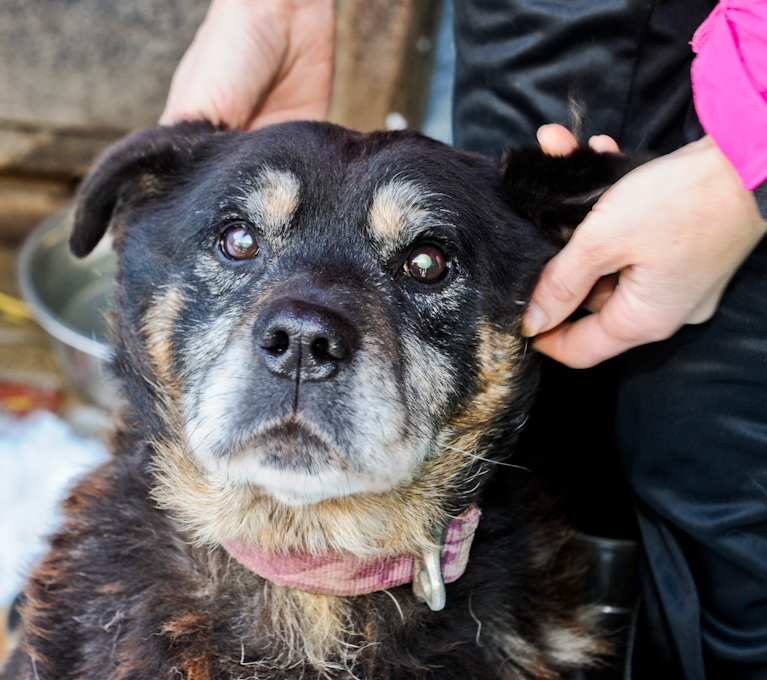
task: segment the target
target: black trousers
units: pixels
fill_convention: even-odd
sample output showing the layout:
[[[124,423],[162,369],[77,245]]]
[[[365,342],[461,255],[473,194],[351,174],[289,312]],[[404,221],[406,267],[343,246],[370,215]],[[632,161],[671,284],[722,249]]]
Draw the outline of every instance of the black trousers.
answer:
[[[715,316],[706,324],[685,327],[669,340],[633,350],[624,359],[619,392],[616,425],[619,455],[633,494],[645,550],[642,574],[644,601],[633,661],[635,678],[736,679],[767,678],[767,241],[763,241],[734,277]]]
[[[643,602],[632,662],[634,680],[676,678],[695,680],[767,678],[767,242],[763,242],[744,264],[728,288],[716,315],[706,324],[685,327],[670,340],[642,347],[590,371],[572,371],[545,361],[541,395],[520,448],[526,463],[550,473],[554,488],[567,497],[576,524],[587,531],[616,534],[638,530],[645,545],[642,572]],[[493,156],[512,145],[533,142],[536,127],[547,122],[580,124],[583,138],[603,132],[616,138],[622,147],[668,152],[703,134],[692,107],[689,72],[692,55],[688,42],[714,3],[692,0],[456,0],[455,26],[458,55],[454,111],[454,135],[457,145]],[[628,483],[638,526],[599,519],[622,517],[611,505],[621,503],[620,483]],[[620,463],[626,482],[612,480],[605,472]]]

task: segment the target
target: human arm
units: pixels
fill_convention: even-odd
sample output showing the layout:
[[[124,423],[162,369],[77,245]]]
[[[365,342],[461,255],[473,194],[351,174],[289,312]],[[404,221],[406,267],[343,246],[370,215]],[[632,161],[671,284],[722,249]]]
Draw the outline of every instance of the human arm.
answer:
[[[207,119],[216,124],[222,123],[232,128],[250,129],[288,120],[323,119],[327,116],[332,81],[335,23],[334,0],[214,0],[193,42],[185,54],[174,75],[165,109],[160,119],[160,124],[171,124],[185,120]]]

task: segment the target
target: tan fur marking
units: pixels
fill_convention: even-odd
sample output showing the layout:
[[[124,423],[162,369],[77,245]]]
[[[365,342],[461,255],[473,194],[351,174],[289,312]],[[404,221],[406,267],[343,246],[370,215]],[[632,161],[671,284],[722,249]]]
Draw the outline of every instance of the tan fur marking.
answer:
[[[153,370],[157,380],[158,392],[167,403],[169,397],[175,401],[180,399],[181,391],[176,377],[172,371],[173,364],[171,338],[181,309],[185,303],[181,290],[173,285],[157,293],[143,319],[142,331],[145,338],[146,350],[151,361]],[[170,402],[165,404],[170,407]]]
[[[258,179],[258,185],[247,198],[246,203],[247,208],[253,215],[256,221],[269,232],[279,232],[287,227],[298,205],[300,190],[299,180],[291,173],[287,171],[265,168]]]
[[[483,327],[479,333],[480,343],[478,353],[480,364],[480,371],[477,391],[469,406],[455,419],[454,424],[461,429],[469,430],[480,429],[484,431],[491,422],[507,411],[510,401],[516,393],[516,380],[519,364],[524,354],[524,340],[515,334],[498,332],[489,327]]]
[[[400,240],[409,240],[409,231],[426,220],[429,214],[421,205],[426,194],[411,181],[394,180],[376,189],[374,197],[369,212],[369,224],[373,234],[377,239],[386,243],[396,242]]]
[[[173,645],[180,653],[177,666],[187,680],[209,680],[211,673],[212,659],[208,657],[205,648],[205,639],[210,630],[211,622],[207,616],[193,613],[188,611],[177,618],[167,622],[161,627],[161,634],[167,636]]]
[[[502,625],[497,628],[490,624],[486,639],[496,655],[502,660],[512,660],[513,664],[506,665],[508,672],[502,673],[501,678],[518,679],[517,666],[522,666],[530,676],[539,680],[558,680],[562,677],[561,670],[599,666],[598,657],[610,652],[609,645],[594,637],[594,621],[583,621],[583,627],[557,622],[543,623],[545,645],[538,648],[515,632],[511,632]],[[502,661],[501,668],[505,666]]]
[[[593,662],[597,655],[609,653],[610,649],[607,643],[594,637],[595,622],[596,616],[592,614],[590,622],[587,618],[589,613],[585,606],[580,621],[584,625],[580,627],[563,624],[559,626],[552,626],[545,631],[545,640],[548,653],[555,661],[564,666],[573,668]]]
[[[165,623],[161,629],[161,633],[169,636],[174,641],[206,629],[210,623],[207,617],[189,612],[187,612],[179,617]]]
[[[289,506],[278,502],[260,489],[219,479],[213,479],[178,445],[169,446],[157,443],[155,465],[159,485],[153,491],[154,499],[186,526],[198,544],[219,543],[226,540],[240,540],[254,543],[273,551],[301,550],[316,553],[331,551],[349,552],[358,556],[418,554],[433,545],[432,527],[445,524],[450,520],[444,507],[444,489],[461,485],[476,461],[462,453],[460,444],[426,463],[417,478],[409,485],[380,494],[358,495],[329,499],[310,506]]]

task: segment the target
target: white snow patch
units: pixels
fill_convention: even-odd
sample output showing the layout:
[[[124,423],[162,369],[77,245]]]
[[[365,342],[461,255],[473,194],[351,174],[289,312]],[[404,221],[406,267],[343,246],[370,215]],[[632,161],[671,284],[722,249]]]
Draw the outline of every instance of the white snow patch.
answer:
[[[58,504],[75,478],[108,458],[107,450],[99,441],[77,436],[68,424],[53,414],[40,411],[21,419],[0,412],[0,606],[7,606],[19,592],[29,570],[46,549],[45,536],[55,529],[59,521]]]

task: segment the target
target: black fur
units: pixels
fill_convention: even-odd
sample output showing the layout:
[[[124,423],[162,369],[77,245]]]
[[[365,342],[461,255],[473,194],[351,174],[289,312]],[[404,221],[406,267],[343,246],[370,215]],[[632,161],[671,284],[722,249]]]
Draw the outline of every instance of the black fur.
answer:
[[[649,161],[649,156],[596,153],[587,147],[580,147],[568,155],[554,157],[543,154],[539,147],[529,147],[510,151],[505,158],[504,182],[514,207],[545,230],[548,236],[561,243],[566,242],[597,201],[616,181],[643,162]]]
[[[86,256],[111,225],[121,263],[113,322],[116,372],[122,383],[124,398],[111,461],[81,481],[63,505],[67,521],[26,587],[21,644],[5,668],[4,680],[187,678],[193,680],[257,677],[271,680],[322,676],[309,664],[261,663],[280,654],[260,578],[232,561],[218,544],[195,547],[175,517],[157,508],[149,496],[156,485],[154,442],[179,439],[163,412],[168,387],[148,353],[145,326],[156,294],[176,284],[190,300],[172,321],[168,373],[184,386],[197,361],[183,354],[191,338],[233,309],[245,320],[258,313],[249,307],[259,295],[274,300],[274,289],[327,305],[349,318],[363,338],[376,333],[395,346],[403,333],[434,349],[454,370],[454,388],[434,418],[449,421],[465,411],[481,389],[482,327],[518,337],[521,313],[544,263],[559,249],[560,227],[574,228],[600,193],[630,167],[625,159],[582,150],[569,159],[551,159],[532,149],[510,154],[502,166],[408,132],[359,134],[326,124],[293,123],[249,133],[219,131],[206,124],[149,129],[123,141],[97,164],[79,192],[72,251]],[[484,424],[453,427],[480,427],[478,457],[465,481],[443,490],[445,508],[454,514],[476,501],[484,511],[466,574],[447,588],[447,608],[434,613],[414,597],[408,585],[392,590],[399,606],[384,592],[353,598],[350,644],[362,647],[352,669],[324,670],[329,676],[384,679],[555,678],[575,667],[550,655],[548,633],[553,625],[589,627],[573,621],[582,599],[583,559],[525,471],[506,467],[489,474],[486,461],[507,459],[536,387],[535,361],[522,351],[508,377],[516,385]],[[278,252],[265,238],[260,261],[243,264],[220,261],[226,277],[213,296],[198,275],[200,252],[217,258],[221,230],[234,219],[244,219],[235,198],[264,167],[290,171],[301,183],[301,200],[290,224],[296,235]],[[453,264],[448,277],[428,290],[402,274],[403,251],[381,262],[365,228],[373,192],[388,181],[404,178],[417,184],[441,219],[425,238],[442,246]],[[302,387],[307,410],[319,407],[329,420],[345,415],[345,394],[356,374],[341,372],[340,377]],[[254,360],[242,418],[258,418],[289,394]],[[389,362],[402,385],[412,378],[401,353],[382,349],[376,360]],[[498,632],[523,640],[529,657],[498,652]]]

